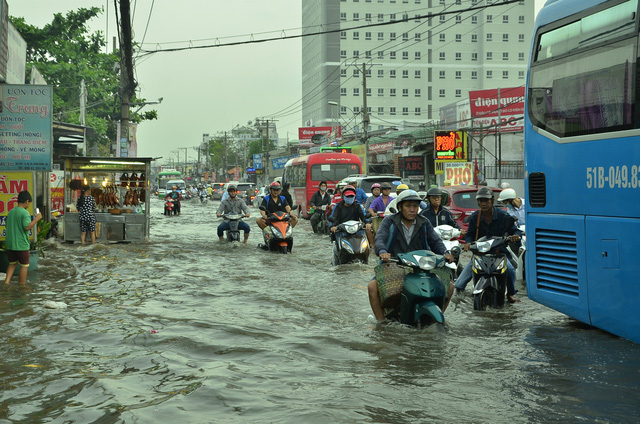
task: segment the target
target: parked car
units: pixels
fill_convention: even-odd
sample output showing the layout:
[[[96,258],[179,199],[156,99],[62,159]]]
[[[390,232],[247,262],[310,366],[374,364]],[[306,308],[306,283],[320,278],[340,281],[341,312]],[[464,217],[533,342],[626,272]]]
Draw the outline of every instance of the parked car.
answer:
[[[458,223],[461,228],[466,230],[468,227],[468,222],[463,221],[479,208],[475,196],[479,187],[474,185],[458,185],[456,186],[446,186],[440,187],[445,193],[442,204],[450,210],[454,218]],[[497,200],[502,189],[497,187],[490,187],[493,191],[495,198],[494,205],[501,208],[505,208],[503,204]]]
[[[211,184],[212,190],[212,199],[215,200],[220,200],[222,196],[224,188],[225,183],[217,183],[217,182]]]

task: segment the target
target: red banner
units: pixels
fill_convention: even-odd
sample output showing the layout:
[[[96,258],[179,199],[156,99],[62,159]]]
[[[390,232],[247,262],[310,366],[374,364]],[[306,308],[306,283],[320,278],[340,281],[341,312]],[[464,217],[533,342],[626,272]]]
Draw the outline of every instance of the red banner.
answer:
[[[299,127],[299,140],[309,140],[315,135],[327,135],[331,134],[334,127],[328,126],[324,127]],[[342,137],[341,130],[341,126],[337,126],[337,136],[338,138]]]
[[[486,127],[491,131],[495,131],[498,125],[499,118],[502,132],[514,132],[523,130],[525,87],[513,87],[507,88],[469,91],[470,109],[474,127]],[[522,118],[516,120],[513,118]]]

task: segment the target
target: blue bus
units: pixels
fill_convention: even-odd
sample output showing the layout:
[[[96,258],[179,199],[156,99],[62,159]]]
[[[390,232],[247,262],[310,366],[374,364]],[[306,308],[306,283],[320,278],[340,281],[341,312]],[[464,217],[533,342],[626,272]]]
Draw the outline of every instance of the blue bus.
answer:
[[[640,100],[640,74],[636,64],[639,49],[638,0],[556,0],[547,2],[537,17],[533,36],[527,83],[525,114],[525,174],[527,253],[527,291],[531,299],[576,319],[640,344],[640,268],[638,236],[640,232],[640,108],[635,108]]]

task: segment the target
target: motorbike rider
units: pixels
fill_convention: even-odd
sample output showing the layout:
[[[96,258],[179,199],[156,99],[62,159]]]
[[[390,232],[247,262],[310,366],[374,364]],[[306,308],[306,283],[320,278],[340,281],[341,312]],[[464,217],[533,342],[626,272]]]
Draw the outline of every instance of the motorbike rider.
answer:
[[[353,186],[347,185],[342,191],[343,198],[333,209],[330,219],[332,224],[330,229],[332,233],[336,233],[337,225],[350,220],[360,221],[366,224],[366,219],[362,209],[356,200],[356,191]]]
[[[385,211],[385,215],[389,215],[392,214],[397,213],[397,200],[396,200],[399,196],[404,190],[408,190],[409,188],[407,184],[401,184],[397,186],[396,191],[396,198],[393,200],[391,202],[387,207]],[[423,201],[421,201],[420,204],[420,210],[426,209],[427,205],[424,201]]]
[[[516,242],[520,240],[520,232],[515,225],[507,227],[509,215],[504,210],[494,207],[494,198],[493,191],[488,187],[480,187],[476,194],[476,198],[479,208],[470,216],[468,230],[465,236],[465,251],[469,250],[470,243],[484,236],[490,237],[495,236],[502,236],[506,231],[510,236],[510,242]],[[507,260],[507,298],[510,303],[515,303],[521,301],[515,298],[516,291],[515,288],[515,270],[510,260]],[[455,286],[456,290],[460,292],[464,290],[467,284],[472,278],[472,260],[470,260],[465,267],[456,281]]]
[[[234,185],[230,184],[226,190],[229,194],[229,198],[222,202],[218,208],[216,214],[217,217],[221,217],[223,214],[236,213],[243,215],[248,218],[250,215],[249,209],[244,200],[237,197],[237,189]],[[217,233],[220,241],[224,241],[224,231],[229,229],[229,224],[227,221],[223,221],[217,228]],[[247,243],[250,231],[250,226],[246,223],[242,221],[238,221],[238,228],[244,231],[244,243]]]
[[[369,214],[373,217],[377,216],[380,212],[384,213],[384,212],[393,199],[390,194],[391,192],[391,185],[386,182],[381,184],[381,194],[373,201],[368,209]]]
[[[280,195],[281,190],[281,186],[279,182],[275,181],[270,184],[270,194],[264,197],[259,209],[260,209],[261,217],[256,220],[257,225],[263,230],[267,225],[267,220],[268,214],[279,211],[288,213],[291,217],[291,228],[295,227],[299,219],[295,215],[291,215],[291,208],[284,196]]]
[[[332,205],[336,205],[338,203],[342,200],[342,190],[348,185],[344,182],[339,182],[337,186],[334,194],[332,198],[331,203]]]
[[[511,188],[506,188],[501,191],[498,200],[506,204],[507,206],[507,213],[517,219],[517,226],[525,225],[525,210],[524,199],[517,197],[516,191]]]
[[[165,196],[165,200],[170,199],[171,199],[173,203],[173,207],[172,210],[174,214],[180,215],[181,213],[181,203],[182,197],[181,193],[176,185],[172,185],[172,191]]]
[[[318,227],[318,222],[322,220],[322,215],[326,211],[321,209],[321,206],[328,205],[331,201],[331,196],[327,192],[327,185],[326,181],[321,181],[319,185],[319,189],[312,197],[310,201],[310,207],[315,209],[314,213],[310,219],[313,232],[316,233],[318,232],[317,225]]]
[[[437,254],[444,255],[448,263],[455,259],[446,249],[443,242],[435,232],[430,222],[418,213],[421,199],[417,192],[413,190],[406,190],[397,197],[397,204],[399,212],[385,217],[376,235],[375,244],[375,251],[382,261],[387,262],[399,253],[404,253],[416,250],[429,250]],[[378,322],[385,318],[379,295],[377,279],[373,278],[368,284],[368,291],[371,308]],[[453,286],[450,282],[448,288],[445,282],[447,296],[443,312],[446,308],[453,292]]]
[[[369,209],[371,205],[376,198],[380,196],[381,192],[381,186],[379,183],[376,183],[372,184],[371,189],[372,195],[368,197],[365,203],[364,202],[364,206],[365,214]]]
[[[367,200],[366,192],[363,189],[358,187],[358,183],[355,179],[351,184],[355,190],[356,192],[356,200],[360,205],[364,205]]]
[[[434,228],[440,225],[449,225],[457,229],[460,229],[460,225],[456,222],[448,208],[441,206],[442,202],[443,191],[437,187],[432,187],[427,191],[428,206],[420,214],[429,220]],[[465,230],[461,230],[461,236],[464,236],[466,232]]]

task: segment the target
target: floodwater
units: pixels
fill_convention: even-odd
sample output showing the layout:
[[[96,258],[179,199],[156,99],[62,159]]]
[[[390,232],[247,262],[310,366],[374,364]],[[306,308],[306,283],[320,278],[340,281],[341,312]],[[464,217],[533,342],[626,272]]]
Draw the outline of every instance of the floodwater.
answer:
[[[252,218],[250,243],[234,248],[217,240],[215,210],[219,202],[184,203],[182,217],[163,217],[161,202],[153,199],[150,243],[99,245],[91,247],[55,243],[24,286],[0,286],[1,363],[0,372],[0,423],[354,423],[395,423],[452,422],[459,423],[636,422],[640,420],[640,346],[598,330],[590,329],[527,299],[523,285],[519,283],[521,303],[493,312],[474,313],[470,297],[446,310],[447,325],[419,331],[396,324],[378,325],[371,319],[365,284],[372,276],[372,265],[330,266],[331,248],[327,238],[312,234],[307,220],[294,229],[294,247],[291,255],[270,254],[254,247],[262,240]],[[66,302],[67,309],[46,309],[46,301]]]

